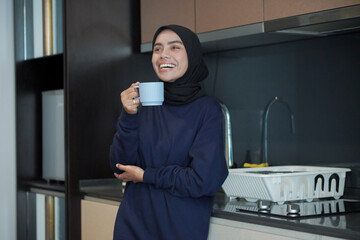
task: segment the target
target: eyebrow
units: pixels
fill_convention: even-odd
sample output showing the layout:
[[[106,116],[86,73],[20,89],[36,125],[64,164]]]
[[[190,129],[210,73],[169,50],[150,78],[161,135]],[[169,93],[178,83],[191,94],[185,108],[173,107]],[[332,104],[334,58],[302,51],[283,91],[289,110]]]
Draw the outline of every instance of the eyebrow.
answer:
[[[167,43],[169,45],[177,43],[183,45],[183,42],[176,40],[175,41],[171,41]],[[164,44],[160,43],[155,43],[154,46],[161,46]]]

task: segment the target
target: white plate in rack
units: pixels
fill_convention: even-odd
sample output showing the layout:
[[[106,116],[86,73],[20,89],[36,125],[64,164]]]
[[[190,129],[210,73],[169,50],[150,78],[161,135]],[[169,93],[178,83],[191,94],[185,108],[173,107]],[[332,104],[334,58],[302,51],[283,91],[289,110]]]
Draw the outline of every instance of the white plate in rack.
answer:
[[[244,198],[249,201],[268,200],[281,204],[287,201],[305,200],[309,202],[316,198],[324,198],[331,197],[338,199],[343,195],[346,175],[351,170],[347,168],[339,168],[321,167],[294,165],[289,165],[285,166],[275,166],[260,168],[247,168],[229,169],[229,175],[222,186],[225,193],[229,196],[239,197]]]

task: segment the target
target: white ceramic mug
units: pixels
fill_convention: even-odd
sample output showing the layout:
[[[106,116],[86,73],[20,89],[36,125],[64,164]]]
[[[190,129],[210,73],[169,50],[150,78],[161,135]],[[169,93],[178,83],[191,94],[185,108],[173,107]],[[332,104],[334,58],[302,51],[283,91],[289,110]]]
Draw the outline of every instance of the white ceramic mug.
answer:
[[[158,106],[163,104],[164,98],[164,83],[162,82],[144,82],[139,84],[139,86],[134,87],[139,89],[139,98],[142,105],[143,106]]]

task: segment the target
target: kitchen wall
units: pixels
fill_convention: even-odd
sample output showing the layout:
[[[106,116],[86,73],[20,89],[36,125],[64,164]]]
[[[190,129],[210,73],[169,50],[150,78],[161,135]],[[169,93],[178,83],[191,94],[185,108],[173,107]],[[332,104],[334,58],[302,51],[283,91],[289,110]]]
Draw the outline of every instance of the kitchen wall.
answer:
[[[9,0],[0,1],[0,117],[0,196],[0,239],[5,239],[12,240],[16,239],[16,168],[15,145],[15,91],[14,68],[13,27],[13,2]]]
[[[234,150],[234,159],[239,165],[245,160],[246,150],[250,150],[253,162],[259,161],[259,156],[261,137],[262,115],[266,104],[277,95],[290,105],[295,117],[295,134],[291,134],[289,116],[286,106],[282,104],[276,103],[270,108],[268,127],[268,157],[270,165],[297,164],[347,166],[360,167],[360,69],[360,32],[352,34],[313,39],[287,43],[205,54],[210,71],[210,75],[204,83],[208,93],[218,98],[227,105],[230,111],[233,132]]]

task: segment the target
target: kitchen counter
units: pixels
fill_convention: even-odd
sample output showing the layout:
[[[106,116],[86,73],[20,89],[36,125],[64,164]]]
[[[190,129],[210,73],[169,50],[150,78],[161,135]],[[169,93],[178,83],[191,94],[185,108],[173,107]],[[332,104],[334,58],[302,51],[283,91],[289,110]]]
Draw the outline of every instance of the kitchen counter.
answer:
[[[232,210],[227,208],[227,205],[239,200],[235,199],[230,200],[222,191],[219,191],[215,198],[212,217],[266,226],[315,234],[324,235],[332,237],[348,239],[360,239],[360,212],[345,214],[297,219],[293,219],[263,215],[254,213],[240,212],[235,212]],[[112,179],[101,179],[99,180],[84,180],[80,182],[80,191],[82,194],[84,199],[89,198],[103,199],[104,202],[109,201],[121,202],[123,194],[123,186],[121,181]],[[345,192],[344,197],[353,199],[355,198],[359,199],[359,193],[350,190]]]
[[[333,237],[349,239],[360,239],[360,212],[345,214],[341,214],[328,216],[314,217],[296,219],[280,217],[276,217],[267,215],[243,212],[234,212],[231,208],[228,211],[228,206],[239,200],[234,199],[230,201],[226,195],[222,193],[218,193],[215,199],[212,217],[223,218],[230,220],[240,221],[255,224],[287,229],[288,230],[298,231],[329,236]]]

